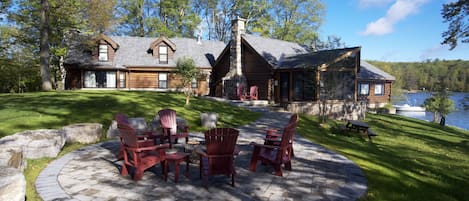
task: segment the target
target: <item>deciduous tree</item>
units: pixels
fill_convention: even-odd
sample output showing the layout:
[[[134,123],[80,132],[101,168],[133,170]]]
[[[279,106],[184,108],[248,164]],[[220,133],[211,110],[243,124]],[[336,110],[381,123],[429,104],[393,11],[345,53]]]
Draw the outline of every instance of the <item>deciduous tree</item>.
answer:
[[[193,94],[193,90],[191,84],[193,80],[198,78],[200,75],[200,71],[196,66],[194,60],[191,58],[181,58],[177,60],[176,68],[176,72],[181,78],[181,84],[183,88],[184,92],[186,96],[186,105],[189,105],[190,98]]]

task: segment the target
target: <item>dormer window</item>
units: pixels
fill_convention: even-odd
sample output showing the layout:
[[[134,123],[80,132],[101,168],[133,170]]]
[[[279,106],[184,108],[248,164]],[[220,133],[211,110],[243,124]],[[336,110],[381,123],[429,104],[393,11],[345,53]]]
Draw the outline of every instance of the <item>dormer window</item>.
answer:
[[[99,61],[108,61],[108,46],[105,44],[100,44],[99,47],[99,55],[98,57]]]
[[[167,64],[168,62],[168,46],[164,45],[160,45],[158,49],[159,53],[159,63],[162,64]]]

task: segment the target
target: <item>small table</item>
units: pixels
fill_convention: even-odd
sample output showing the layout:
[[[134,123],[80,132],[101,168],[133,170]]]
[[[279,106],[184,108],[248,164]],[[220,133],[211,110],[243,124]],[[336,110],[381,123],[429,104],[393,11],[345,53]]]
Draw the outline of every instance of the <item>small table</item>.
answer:
[[[179,174],[180,170],[179,171],[179,166],[181,162],[186,161],[186,169],[185,176],[188,177],[189,171],[189,155],[191,155],[187,153],[178,152],[174,153],[168,154],[167,153],[166,158],[167,163],[171,163],[171,161],[174,165],[175,169],[174,175],[175,173],[175,183],[179,182],[178,181]],[[167,167],[169,168],[169,165],[167,164],[168,165]],[[165,178],[166,181],[168,179],[166,178]],[[166,176],[167,177],[167,173]]]
[[[347,129],[351,131],[352,130],[356,130],[356,131],[358,134],[361,130],[371,141],[371,136],[368,131],[369,129],[369,125],[367,123],[355,120],[348,120],[346,127]]]

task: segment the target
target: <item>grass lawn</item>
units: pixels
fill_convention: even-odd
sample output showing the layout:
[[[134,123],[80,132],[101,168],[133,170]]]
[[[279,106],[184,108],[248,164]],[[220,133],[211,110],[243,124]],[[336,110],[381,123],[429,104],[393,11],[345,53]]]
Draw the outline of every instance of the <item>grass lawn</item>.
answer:
[[[368,114],[366,121],[379,136],[375,137],[371,143],[366,138],[353,133],[348,136],[336,128],[343,122],[329,121],[327,125],[319,126],[319,118],[302,115],[297,132],[309,139],[341,154],[358,164],[366,175],[368,182],[368,192],[364,200],[443,200],[447,201],[456,200],[469,200],[469,132],[451,127],[442,127],[437,124],[395,115],[380,115]]]
[[[171,108],[176,110],[178,115],[187,120],[191,131],[201,131],[205,130],[199,125],[201,112],[215,112],[219,114],[218,127],[235,127],[247,124],[258,118],[261,114],[252,112],[226,104],[199,98],[191,98],[190,106],[185,106],[185,97],[181,94],[173,93],[140,92],[118,91],[64,91],[62,92],[44,92],[17,94],[0,94],[0,137],[9,135],[26,130],[42,129],[44,128],[57,129],[70,124],[90,122],[103,124],[103,133],[107,130],[115,114],[124,113],[131,117],[144,117],[149,122],[161,108]],[[27,160],[28,166],[24,172],[27,182],[27,200],[41,200],[35,193],[34,183],[36,178],[42,169],[53,159],[48,158],[33,160]],[[66,145],[60,155],[70,152],[84,145],[78,144]]]
[[[353,134],[347,136],[337,129],[342,122],[329,121],[327,125],[320,126],[318,118],[302,114],[297,132],[309,139],[339,153],[344,155],[359,165],[367,176],[369,191],[363,200],[467,200],[469,193],[467,189],[469,185],[469,132],[451,127],[441,127],[437,124],[394,115],[378,115],[368,114],[366,121],[378,135],[371,144],[366,138]],[[0,137],[13,134],[25,130],[45,128],[60,128],[71,123],[92,122],[102,123],[106,131],[115,114],[121,112],[133,117],[144,117],[149,121],[161,108],[172,108],[187,120],[193,131],[204,131],[199,125],[201,112],[219,112],[219,126],[235,127],[246,124],[258,118],[260,114],[250,112],[243,109],[204,99],[192,98],[190,106],[184,107],[184,98],[181,94],[169,93],[114,91],[66,91],[64,92],[46,92],[19,94],[0,94]],[[29,160],[25,175],[27,179],[27,200],[40,200],[35,193],[34,182],[40,171],[53,159],[45,158],[36,160]],[[85,145],[77,144],[70,144],[60,154],[62,155]]]

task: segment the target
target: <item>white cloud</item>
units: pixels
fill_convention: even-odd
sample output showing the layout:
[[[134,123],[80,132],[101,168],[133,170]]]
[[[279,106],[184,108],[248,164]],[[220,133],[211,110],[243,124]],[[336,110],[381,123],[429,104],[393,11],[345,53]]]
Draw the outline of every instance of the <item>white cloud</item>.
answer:
[[[377,7],[384,6],[393,1],[394,0],[358,0],[358,4],[360,8]]]
[[[368,23],[366,30],[361,34],[366,35],[383,35],[391,33],[394,31],[394,25],[398,22],[404,19],[410,15],[418,12],[419,7],[426,3],[429,0],[397,0],[388,10],[385,16],[380,18],[373,22]]]

